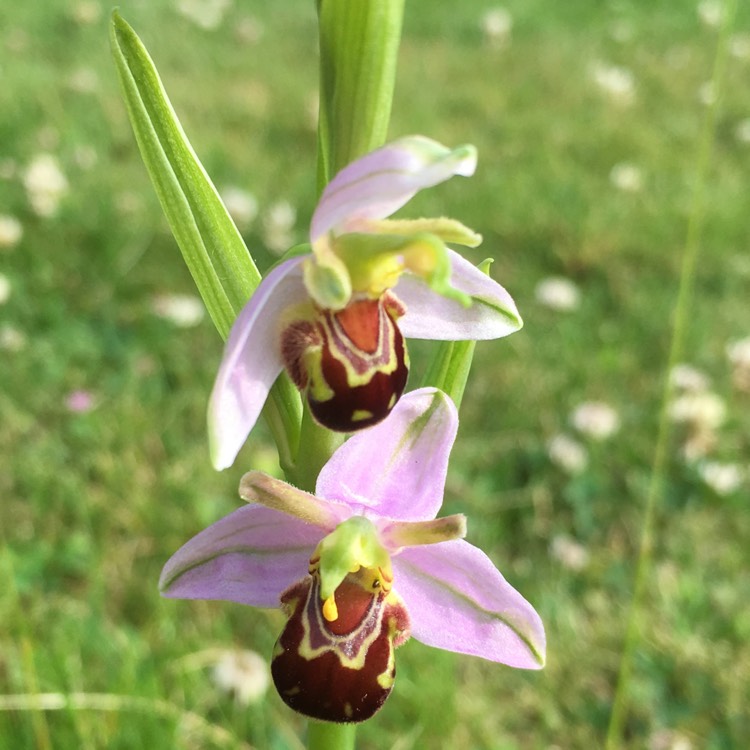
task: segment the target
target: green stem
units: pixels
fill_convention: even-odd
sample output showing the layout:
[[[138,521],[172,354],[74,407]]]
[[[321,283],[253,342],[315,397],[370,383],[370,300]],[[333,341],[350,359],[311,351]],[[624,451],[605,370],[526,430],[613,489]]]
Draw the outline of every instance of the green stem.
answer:
[[[334,174],[353,160],[382,145],[386,139],[395,82],[397,60],[405,0],[318,0],[320,56],[320,113],[318,139],[318,188],[320,192]]]
[[[308,726],[308,750],[353,750],[355,746],[356,730],[356,724],[337,724],[325,722],[311,721]]]
[[[695,185],[687,227],[685,247],[681,268],[679,288],[668,363],[662,398],[655,452],[644,512],[633,592],[629,608],[624,644],[606,739],[606,750],[615,750],[621,746],[628,705],[628,695],[634,656],[642,635],[641,612],[647,584],[650,579],[654,545],[656,512],[664,490],[669,440],[671,431],[668,408],[672,393],[672,385],[668,374],[682,358],[691,309],[689,303],[693,292],[696,264],[700,246],[700,235],[704,219],[706,181],[715,134],[719,95],[706,113],[699,141]],[[727,53],[727,44],[736,10],[736,0],[730,0],[726,7],[726,14],[715,57],[712,79],[713,91],[720,92],[723,79]]]
[[[316,423],[306,405],[304,409],[300,431],[299,448],[296,462],[287,475],[287,479],[299,488],[309,492],[314,492],[317,478],[320,470],[343,441],[345,435],[327,429]]]
[[[386,139],[395,83],[396,67],[405,0],[316,0],[319,22],[320,64],[320,110],[318,134],[318,170],[317,187],[319,195],[333,175],[356,158],[382,145]],[[302,489],[312,492],[320,469],[343,440],[343,436],[330,432],[315,423],[306,407],[303,414],[298,451],[290,479]],[[308,749],[313,750],[354,750],[357,726],[310,721],[308,731]]]

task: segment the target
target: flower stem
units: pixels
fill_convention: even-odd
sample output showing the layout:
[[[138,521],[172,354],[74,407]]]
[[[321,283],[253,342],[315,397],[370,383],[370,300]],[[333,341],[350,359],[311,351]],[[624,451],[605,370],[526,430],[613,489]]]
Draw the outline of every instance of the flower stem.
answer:
[[[386,139],[393,95],[405,0],[364,0],[358,3],[347,0],[316,0],[319,22],[320,60],[320,110],[318,134],[318,168],[317,189],[320,194],[333,175],[356,158],[382,145]],[[344,437],[321,427],[312,420],[309,408],[305,407],[302,419],[298,453],[291,479],[302,489],[312,491],[321,468]],[[357,724],[338,724],[310,721],[308,727],[308,750],[354,750]]]
[[[705,117],[698,146],[695,187],[688,221],[675,316],[651,476],[646,499],[633,593],[630,603],[624,644],[606,739],[606,750],[615,750],[621,746],[627,711],[628,696],[634,656],[642,635],[642,605],[650,575],[653,556],[656,512],[664,490],[670,427],[668,415],[668,405],[671,398],[672,386],[669,373],[682,358],[689,317],[694,312],[689,302],[693,289],[705,207],[705,186],[716,128],[717,104],[720,97],[716,96]],[[727,44],[736,10],[736,0],[730,0],[725,7],[726,14],[714,61],[712,80],[713,90],[720,94],[727,54]]]
[[[320,40],[320,108],[318,139],[318,187],[319,193],[334,174],[356,158],[384,144],[386,138],[391,109],[405,0],[318,0]]]
[[[305,404],[300,431],[299,449],[294,466],[286,470],[286,478],[299,488],[309,492],[314,492],[317,478],[320,470],[343,441],[344,435],[327,429],[317,424],[311,414],[309,407]]]
[[[326,722],[310,721],[308,727],[308,750],[353,750],[355,746],[356,730],[356,724],[337,724]]]

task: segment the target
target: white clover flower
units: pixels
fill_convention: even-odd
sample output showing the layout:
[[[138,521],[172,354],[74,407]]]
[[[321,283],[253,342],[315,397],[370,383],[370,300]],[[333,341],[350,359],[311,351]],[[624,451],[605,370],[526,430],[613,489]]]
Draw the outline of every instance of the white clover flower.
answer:
[[[222,653],[215,665],[213,671],[213,681],[220,690],[233,695],[238,704],[245,707],[258,702],[263,698],[270,684],[270,678],[269,669],[265,659],[255,652],[250,650],[229,650]]]
[[[692,750],[693,746],[690,740],[682,734],[674,730],[668,729],[659,729],[650,736],[648,742],[648,750]]]
[[[93,68],[83,67],[76,70],[72,73],[68,79],[67,84],[70,89],[76,93],[87,94],[95,93],[99,86],[99,78],[97,73]]]
[[[631,104],[635,98],[635,83],[633,73],[626,68],[609,64],[599,61],[594,64],[592,71],[593,79],[602,92],[606,94],[615,104],[626,105]]]
[[[732,35],[729,40],[729,51],[731,55],[737,59],[746,60],[750,60],[750,33],[738,33]]]
[[[270,206],[263,219],[263,240],[267,247],[274,252],[280,253],[286,251],[293,243],[293,230],[296,220],[296,209],[286,201],[280,201]]]
[[[97,22],[101,16],[101,8],[100,4],[91,0],[82,0],[74,5],[72,12],[73,19],[80,25],[91,25]]]
[[[12,289],[10,281],[4,274],[0,273],[0,304],[5,304],[11,296]]]
[[[48,218],[55,216],[58,211],[60,202],[68,190],[68,182],[60,167],[56,157],[48,153],[39,153],[32,161],[24,172],[23,180],[29,201],[35,213],[41,217]]]
[[[115,195],[115,206],[118,213],[122,216],[132,216],[140,213],[143,209],[143,198],[141,194],[137,192],[129,190],[125,190]]]
[[[589,554],[587,549],[577,541],[566,535],[557,535],[552,540],[550,547],[550,556],[562,564],[566,568],[576,571],[580,571],[586,567],[589,561]]]
[[[719,0],[703,0],[698,3],[697,10],[698,16],[701,22],[706,26],[710,28],[716,28],[720,27],[723,21],[725,13],[725,8],[724,3]]]
[[[538,302],[554,310],[561,311],[571,311],[577,309],[580,304],[580,293],[578,288],[571,280],[561,277],[550,277],[539,282],[535,289],[535,297]]]
[[[750,117],[739,122],[735,128],[735,138],[742,143],[750,143]]]
[[[689,392],[679,396],[672,401],[669,407],[669,414],[672,420],[679,423],[683,423],[698,429],[712,430],[720,426],[724,421],[726,414],[726,408],[723,400],[715,393],[708,391],[699,391],[695,392]]]
[[[670,373],[670,381],[675,388],[682,391],[706,391],[710,386],[710,379],[701,371],[689,364],[685,363],[678,363],[672,369]]]
[[[245,16],[238,21],[235,30],[236,37],[241,42],[250,45],[258,43],[263,36],[265,30],[263,24],[256,17],[250,16]]]
[[[0,350],[10,352],[17,352],[23,349],[27,342],[26,336],[18,329],[8,324],[3,324],[0,328]]]
[[[727,348],[727,355],[733,367],[732,378],[734,384],[740,391],[750,391],[750,336],[732,343]]]
[[[698,467],[698,471],[701,478],[705,484],[718,494],[723,496],[731,494],[737,491],[744,481],[746,474],[741,467],[736,464],[713,461],[704,461]]]
[[[23,227],[20,221],[14,216],[4,214],[0,216],[0,248],[11,248],[17,245],[20,241],[23,235]]]
[[[634,164],[622,162],[614,165],[610,173],[609,177],[611,184],[620,190],[633,193],[638,192],[642,189],[643,179],[641,169]]]
[[[568,474],[574,475],[583,472],[586,468],[588,464],[588,454],[584,446],[573,438],[563,433],[555,435],[548,443],[547,448],[548,456],[553,463]]]
[[[681,448],[681,454],[686,463],[693,464],[705,458],[715,449],[718,442],[718,437],[715,429],[711,428],[699,427],[690,430]]]
[[[98,159],[98,154],[95,148],[89,144],[79,144],[74,148],[73,158],[77,166],[84,170],[89,170],[96,166]]]
[[[505,7],[495,7],[486,11],[483,15],[481,21],[481,27],[487,41],[497,45],[504,44],[509,40],[513,24],[512,14]]]
[[[614,408],[603,402],[586,402],[576,407],[571,416],[571,423],[580,433],[595,440],[605,440],[617,432],[620,426],[620,417]]]
[[[735,366],[750,367],[750,337],[745,338],[731,343],[727,346],[726,352],[731,364]]]
[[[205,308],[201,299],[194,295],[158,295],[152,299],[152,310],[158,316],[168,320],[180,328],[187,328],[194,327],[201,323],[205,316]]]
[[[216,30],[221,24],[227,11],[231,4],[231,0],[177,0],[177,10],[186,18],[201,28],[208,31]]]
[[[716,101],[716,90],[713,81],[706,81],[699,87],[698,94],[698,101],[705,106],[712,106]]]
[[[241,229],[249,227],[258,214],[258,204],[256,199],[253,194],[237,186],[232,185],[224,188],[221,192],[221,197],[224,204],[233,219]]]

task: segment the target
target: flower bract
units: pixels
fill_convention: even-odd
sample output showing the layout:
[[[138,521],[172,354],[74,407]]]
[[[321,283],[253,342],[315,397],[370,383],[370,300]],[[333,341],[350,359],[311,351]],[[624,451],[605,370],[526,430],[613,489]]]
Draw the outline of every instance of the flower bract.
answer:
[[[541,620],[533,608],[503,577],[483,552],[466,541],[464,516],[436,517],[442,502],[449,455],[457,430],[458,418],[452,401],[440,391],[426,387],[402,397],[387,420],[350,438],[320,471],[314,496],[258,471],[244,475],[239,492],[250,504],[231,513],[186,543],[166,564],[159,584],[164,595],[177,598],[227,600],[260,607],[282,606],[288,619],[274,650],[271,670],[280,695],[292,708],[308,716],[329,721],[361,721],[372,715],[389,696],[395,677],[394,649],[411,636],[425,644],[522,668],[541,668],[545,657],[545,636]]]
[[[450,149],[422,136],[410,136],[394,142],[359,159],[341,170],[325,188],[311,221],[309,250],[284,260],[265,277],[237,319],[231,331],[209,404],[209,435],[214,466],[221,469],[231,465],[257,419],[274,380],[283,369],[305,394],[313,416],[324,426],[341,432],[354,432],[382,421],[402,395],[407,381],[409,363],[404,337],[462,341],[498,338],[518,330],[522,324],[514,302],[506,290],[447,246],[451,244],[476,246],[482,238],[455,219],[387,219],[418,191],[457,175],[473,175],[477,155],[471,145]]]

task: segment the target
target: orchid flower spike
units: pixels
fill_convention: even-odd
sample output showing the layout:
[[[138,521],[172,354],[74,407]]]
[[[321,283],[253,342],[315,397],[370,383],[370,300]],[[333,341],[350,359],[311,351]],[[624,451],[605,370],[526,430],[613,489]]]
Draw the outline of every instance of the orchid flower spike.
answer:
[[[387,420],[350,438],[321,469],[314,496],[255,470],[241,479],[240,495],[251,504],[231,513],[187,542],[165,565],[159,584],[164,597],[226,600],[259,607],[282,606],[288,619],[273,651],[272,673],[277,690],[288,705],[304,715],[328,721],[353,722],[368,719],[388,697],[395,679],[394,649],[411,636],[428,645],[528,669],[541,668],[545,658],[545,635],[541,619],[528,602],[507,582],[484,553],[464,540],[466,519],[461,515],[436,518],[442,502],[449,455],[458,428],[457,410],[447,395],[428,387],[402,397]]]
[[[446,219],[386,220],[421,189],[441,182],[456,174],[468,176],[474,173],[477,152],[470,146],[449,149],[425,137],[411,135],[360,158],[340,171],[327,186],[312,217],[310,233],[311,252],[281,262],[260,284],[232,328],[210,400],[209,435],[213,463],[219,470],[230,466],[255,423],[276,377],[284,369],[306,395],[313,416],[327,428],[350,433],[384,420],[403,392],[408,374],[408,357],[403,337],[449,340],[500,338],[519,329],[522,323],[515,305],[507,291],[445,245],[477,246],[482,238],[457,221]]]

